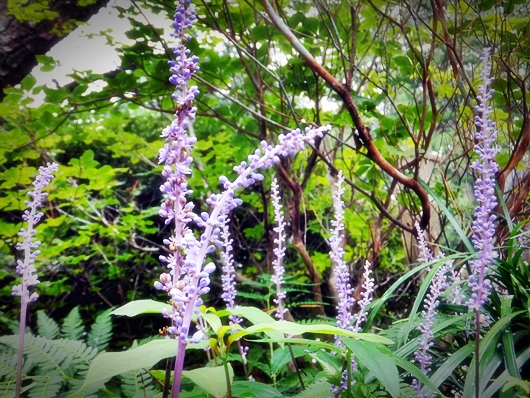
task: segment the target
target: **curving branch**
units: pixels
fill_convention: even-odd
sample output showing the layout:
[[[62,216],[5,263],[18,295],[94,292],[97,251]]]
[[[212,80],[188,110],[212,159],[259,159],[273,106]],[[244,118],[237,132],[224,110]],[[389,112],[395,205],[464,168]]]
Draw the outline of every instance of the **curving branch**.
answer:
[[[364,124],[349,90],[345,85],[340,82],[321,65],[315,59],[290,30],[276,13],[270,4],[268,0],[262,0],[263,5],[271,21],[274,25],[284,36],[289,41],[293,47],[304,59],[312,70],[326,81],[331,88],[340,96],[353,121],[358,134],[357,139],[359,144],[367,150],[366,156],[373,161],[386,173],[401,184],[415,192],[420,200],[422,207],[422,215],[420,221],[420,227],[424,230],[427,228],[430,220],[431,210],[427,192],[423,189],[417,181],[406,176],[389,163],[381,154],[375,145],[368,129]]]

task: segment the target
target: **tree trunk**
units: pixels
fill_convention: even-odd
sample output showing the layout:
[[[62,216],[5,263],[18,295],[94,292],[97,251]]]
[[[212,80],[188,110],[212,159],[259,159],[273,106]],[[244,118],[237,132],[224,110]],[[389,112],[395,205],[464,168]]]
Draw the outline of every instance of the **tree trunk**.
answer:
[[[81,7],[75,1],[51,0],[47,9],[39,8],[40,3],[25,4],[21,1],[14,14],[8,8],[8,1],[0,1],[0,100],[5,96],[4,89],[17,84],[37,65],[36,55],[46,54],[55,44],[72,32],[77,22],[86,22],[106,4],[109,0],[96,0],[91,4]]]

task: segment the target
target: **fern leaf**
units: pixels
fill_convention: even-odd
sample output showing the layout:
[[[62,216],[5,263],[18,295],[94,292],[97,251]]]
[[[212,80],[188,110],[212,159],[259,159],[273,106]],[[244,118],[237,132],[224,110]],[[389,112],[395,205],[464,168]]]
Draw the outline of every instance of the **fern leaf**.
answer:
[[[53,398],[57,397],[59,391],[63,380],[61,376],[35,376],[31,379],[36,383],[29,391],[29,398]]]
[[[37,318],[38,334],[42,337],[51,340],[55,339],[59,333],[59,325],[52,319],[45,314],[44,310],[39,310],[41,311],[37,311]]]
[[[268,295],[264,295],[255,293],[251,293],[239,291],[236,296],[249,299],[260,300],[264,300],[266,301],[269,297]]]
[[[121,386],[120,390],[128,397],[138,398],[143,397],[151,397],[159,393],[153,388],[152,382],[153,380],[151,375],[146,371],[142,369],[137,371],[130,371],[123,374],[119,376],[123,384]]]
[[[24,356],[23,380],[29,380],[33,382],[29,387],[29,397],[55,397],[70,385],[69,397],[96,397],[95,393],[104,385],[93,386],[89,389],[81,389],[92,360],[98,353],[97,348],[87,346],[84,342],[64,339],[54,340],[49,340],[39,336],[36,337],[27,333],[25,337]],[[15,352],[18,347],[19,335],[0,336],[0,348],[6,352],[0,355],[0,382],[0,396],[12,396],[10,384],[14,385],[16,376],[16,365],[17,361]],[[7,389],[2,385],[7,383]]]
[[[97,348],[100,351],[104,349],[108,344],[112,336],[112,320],[110,316],[111,309],[110,309],[98,315],[96,319],[89,332],[87,342],[89,346]]]
[[[321,365],[322,368],[328,379],[328,380],[340,382],[342,374],[342,365],[338,357],[333,355],[325,351],[317,351],[317,352],[307,354],[310,356]]]
[[[72,340],[78,340],[82,335],[84,331],[83,323],[79,312],[79,308],[75,306],[66,317],[63,322],[61,329],[61,336],[67,339]]]
[[[19,332],[19,322],[12,320],[4,316],[0,316],[0,322],[5,324],[10,331],[14,334]]]
[[[329,396],[330,392],[331,384],[324,379],[320,379],[320,380],[313,384],[309,386],[303,391],[296,395],[290,398],[320,398]]]

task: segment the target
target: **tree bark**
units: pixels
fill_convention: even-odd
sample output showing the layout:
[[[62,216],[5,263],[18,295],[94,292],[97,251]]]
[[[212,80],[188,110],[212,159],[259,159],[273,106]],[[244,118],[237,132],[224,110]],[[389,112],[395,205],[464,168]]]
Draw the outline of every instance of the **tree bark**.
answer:
[[[44,16],[44,11],[54,12],[55,17],[51,19],[43,19],[37,22],[38,16],[30,16],[29,12],[25,14],[27,20],[21,21],[16,16],[9,13],[7,1],[0,1],[0,100],[5,96],[4,89],[17,84],[37,65],[36,55],[46,54],[51,48],[71,32],[68,27],[72,23],[77,21],[86,22],[106,4],[109,0],[96,0],[91,4],[83,7],[78,5],[76,1],[51,0],[48,9],[34,14]],[[21,1],[21,8],[28,6]]]

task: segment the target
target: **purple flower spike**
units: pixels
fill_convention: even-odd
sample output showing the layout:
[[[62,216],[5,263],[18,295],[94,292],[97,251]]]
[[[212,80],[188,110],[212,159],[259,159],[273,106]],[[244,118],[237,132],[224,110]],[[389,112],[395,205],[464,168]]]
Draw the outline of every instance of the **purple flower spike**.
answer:
[[[278,237],[274,239],[274,243],[278,245],[274,249],[275,258],[273,262],[274,274],[272,277],[272,281],[276,284],[276,293],[277,297],[274,300],[278,307],[276,314],[276,317],[281,320],[284,320],[284,314],[288,310],[283,308],[283,301],[287,294],[281,290],[282,285],[284,282],[283,275],[285,272],[283,265],[283,259],[285,255],[285,237],[284,230],[286,226],[282,212],[282,207],[280,201],[280,196],[278,190],[277,180],[274,179],[271,186],[271,194],[274,211],[274,214],[277,225],[274,229],[274,232],[278,234]]]
[[[49,195],[41,190],[49,184],[53,178],[52,172],[57,172],[59,166],[55,163],[48,163],[46,167],[42,166],[39,169],[39,174],[33,183],[35,189],[27,194],[34,200],[30,201],[25,201],[25,205],[30,209],[24,211],[22,216],[23,220],[27,222],[27,229],[22,227],[18,235],[24,240],[16,245],[17,250],[24,251],[24,260],[17,260],[17,265],[16,270],[22,277],[22,284],[17,285],[12,288],[12,295],[21,297],[23,305],[37,300],[38,296],[36,292],[29,294],[29,288],[38,284],[39,280],[36,274],[35,259],[40,252],[38,248],[41,242],[32,240],[36,233],[35,227],[44,214],[36,212],[42,205],[43,200]]]
[[[340,171],[338,177],[336,184],[336,190],[333,196],[335,219],[331,221],[332,227],[332,235],[330,239],[331,250],[329,254],[334,266],[334,273],[337,278],[337,286],[339,301],[337,308],[337,326],[346,330],[353,330],[352,322],[353,318],[351,311],[354,304],[353,291],[350,281],[350,276],[348,268],[344,260],[344,250],[341,245],[342,241],[344,237],[342,231],[344,228],[343,222],[344,218],[344,213],[342,197],[344,190],[341,186],[345,179]],[[335,341],[339,342],[338,337]]]
[[[433,254],[427,245],[426,241],[425,240],[424,232],[421,228],[417,222],[416,224],[418,247],[420,252],[420,256],[418,258],[419,261],[428,262],[433,260]]]
[[[434,336],[432,330],[437,313],[437,308],[439,304],[439,298],[449,286],[446,274],[453,268],[453,260],[449,260],[446,264],[442,265],[437,271],[432,281],[430,291],[426,296],[424,307],[422,314],[423,320],[420,325],[419,330],[422,334],[418,341],[420,345],[420,349],[415,354],[415,359],[420,365],[420,369],[424,374],[428,374],[430,370],[429,366],[432,364],[432,357],[428,352],[434,343],[431,341]],[[416,389],[416,398],[423,398],[427,396],[420,393],[421,389],[422,383],[415,379],[410,387]],[[443,253],[438,257],[443,259]]]
[[[495,196],[495,175],[499,168],[495,160],[497,149],[495,143],[496,136],[495,123],[488,119],[493,109],[486,104],[492,97],[493,91],[488,88],[494,79],[489,75],[492,65],[490,61],[490,48],[483,49],[481,60],[483,64],[481,75],[483,83],[479,86],[478,103],[476,107],[477,113],[475,120],[477,129],[475,151],[480,157],[472,166],[479,174],[474,187],[474,194],[478,204],[474,216],[472,241],[477,251],[477,258],[470,262],[473,273],[469,278],[469,285],[471,289],[471,297],[467,303],[468,308],[473,311],[480,311],[486,302],[491,290],[491,283],[485,277],[489,269],[498,255],[494,248],[493,239],[495,232],[495,227],[494,223],[496,218],[492,213],[497,204]]]
[[[374,291],[374,280],[371,274],[371,264],[369,261],[365,261],[365,264],[363,276],[364,281],[363,282],[361,297],[363,298],[358,303],[360,308],[358,313],[356,315],[356,322],[353,331],[358,332],[360,331],[362,323],[366,321],[367,313],[366,309],[372,300],[372,294]]]
[[[17,250],[24,251],[24,260],[17,260],[16,270],[22,277],[22,284],[17,285],[12,288],[12,296],[21,296],[21,308],[19,328],[19,343],[17,359],[16,390],[15,396],[20,396],[22,383],[22,373],[24,345],[24,339],[26,328],[26,321],[28,304],[37,300],[38,294],[34,291],[30,296],[29,291],[30,287],[38,284],[39,282],[36,272],[35,263],[36,258],[40,252],[38,248],[41,242],[32,240],[36,233],[35,227],[44,214],[36,211],[41,207],[44,200],[48,194],[41,191],[50,183],[53,178],[52,172],[58,172],[58,165],[55,163],[48,163],[47,166],[40,167],[38,175],[33,183],[35,189],[27,194],[34,200],[24,202],[28,209],[24,211],[22,218],[27,222],[27,229],[22,227],[18,235],[24,240],[16,245]]]

